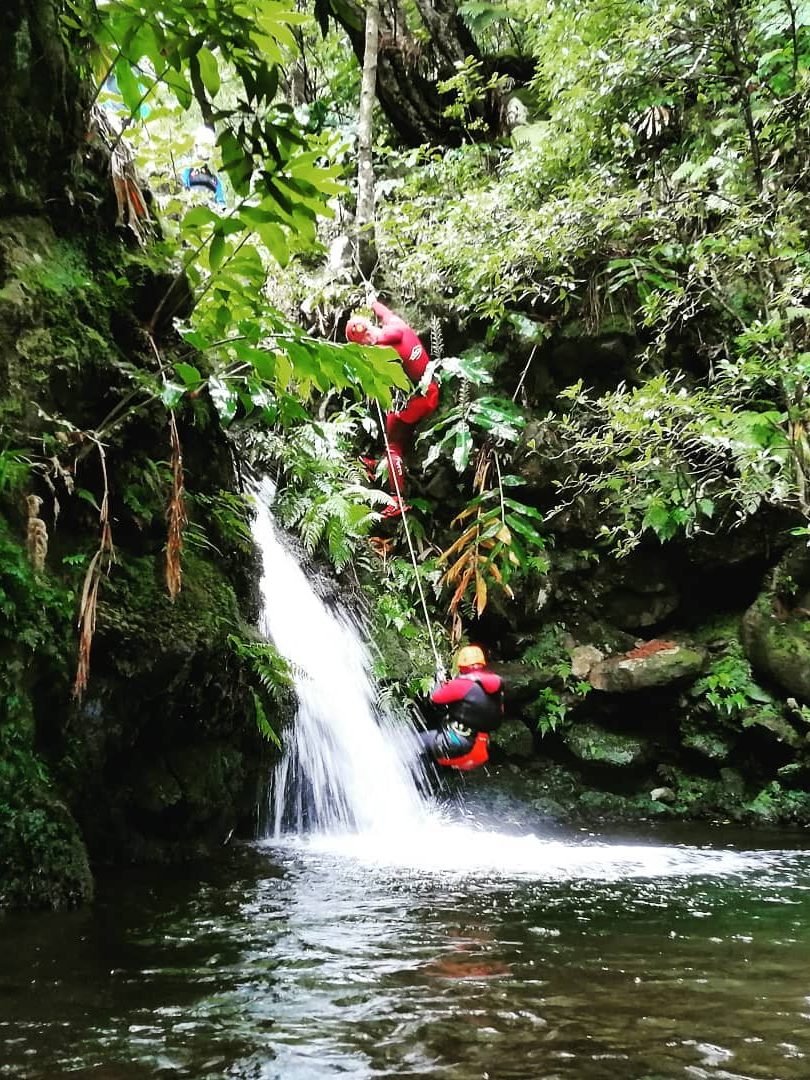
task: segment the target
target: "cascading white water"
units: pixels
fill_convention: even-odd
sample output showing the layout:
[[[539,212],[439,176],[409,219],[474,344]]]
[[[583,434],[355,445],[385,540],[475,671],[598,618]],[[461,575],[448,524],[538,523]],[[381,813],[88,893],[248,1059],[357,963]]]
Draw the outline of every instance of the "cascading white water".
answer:
[[[274,489],[266,481],[258,493],[254,534],[263,559],[261,587],[264,602],[260,628],[292,666],[299,711],[294,724],[285,734],[285,752],[274,777],[272,792],[272,831],[276,837],[286,832],[341,832],[384,833],[387,837],[402,830],[411,831],[427,810],[419,788],[418,743],[411,731],[376,706],[370,659],[358,628],[346,611],[338,607],[328,610],[302,567],[277,532],[268,506]]]

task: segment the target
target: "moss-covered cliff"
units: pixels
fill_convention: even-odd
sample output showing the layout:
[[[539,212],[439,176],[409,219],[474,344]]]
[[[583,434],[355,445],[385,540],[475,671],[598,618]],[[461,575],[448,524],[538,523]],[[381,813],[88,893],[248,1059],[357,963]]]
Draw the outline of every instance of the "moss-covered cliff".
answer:
[[[3,14],[6,32],[0,38],[0,522],[0,906],[66,906],[91,896],[93,861],[188,858],[226,841],[235,827],[252,819],[265,766],[265,750],[255,726],[249,676],[227,639],[251,637],[256,615],[255,558],[248,532],[249,509],[241,496],[233,456],[206,395],[189,402],[177,418],[189,495],[183,590],[172,602],[163,582],[167,503],[171,486],[166,408],[147,391],[158,377],[158,361],[141,324],[172,279],[159,246],[146,253],[115,225],[115,202],[105,156],[88,141],[81,125],[80,90],[48,0],[16,0]],[[76,659],[76,621],[85,574],[98,544],[99,513],[106,487],[115,560],[101,581],[88,688],[80,699],[71,695]],[[176,356],[178,344],[168,331],[159,344],[166,357]],[[42,567],[30,547],[47,545]]]

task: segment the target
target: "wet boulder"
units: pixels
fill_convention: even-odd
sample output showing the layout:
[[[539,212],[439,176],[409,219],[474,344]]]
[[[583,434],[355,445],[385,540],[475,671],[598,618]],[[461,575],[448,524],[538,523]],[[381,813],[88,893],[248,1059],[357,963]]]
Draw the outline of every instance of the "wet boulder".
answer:
[[[554,675],[552,671],[544,666],[517,662],[495,662],[490,666],[504,681],[507,700],[525,701],[534,697],[544,688],[549,686],[554,680]]]
[[[710,723],[701,723],[693,716],[686,716],[681,723],[681,743],[684,748],[695,752],[712,761],[721,762],[727,760],[734,745],[734,739],[726,732],[720,730],[714,725]]]
[[[803,607],[789,611],[775,598],[765,591],[744,615],[741,627],[741,637],[746,654],[755,671],[774,680],[777,684],[804,703],[810,703],[810,617]]]
[[[622,655],[611,657],[594,665],[590,670],[588,680],[594,689],[614,693],[624,693],[666,686],[682,680],[693,679],[699,675],[706,661],[706,650],[697,646],[688,646],[670,641],[652,640]]]
[[[583,763],[597,765],[629,766],[641,763],[646,757],[646,742],[634,736],[608,731],[594,723],[576,723],[564,733],[564,740],[569,750]]]
[[[593,668],[604,660],[604,653],[592,645],[577,645],[571,649],[571,675],[579,679],[586,679]]]

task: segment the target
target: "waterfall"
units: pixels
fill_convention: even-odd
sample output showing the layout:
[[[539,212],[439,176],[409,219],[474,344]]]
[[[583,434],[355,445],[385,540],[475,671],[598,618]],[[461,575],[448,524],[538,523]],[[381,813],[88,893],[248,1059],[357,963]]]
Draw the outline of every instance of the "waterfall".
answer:
[[[271,787],[271,831],[277,838],[283,833],[379,833],[386,836],[412,830],[428,812],[419,784],[418,743],[412,731],[377,706],[370,659],[358,623],[339,604],[330,609],[319,596],[310,577],[278,533],[269,508],[274,489],[266,480],[257,494],[254,536],[262,558],[262,611],[260,629],[292,666],[298,709],[294,724],[283,734],[285,748]]]
[[[283,734],[284,750],[271,786],[269,841],[338,861],[331,866],[349,866],[353,874],[395,868],[401,873],[518,876],[567,879],[572,876],[617,880],[628,876],[651,877],[735,872],[746,867],[745,857],[733,852],[647,845],[607,844],[574,835],[560,841],[521,831],[502,831],[507,822],[498,818],[496,829],[468,814],[463,804],[437,805],[426,797],[415,734],[377,706],[369,656],[358,624],[343,607],[324,603],[307,571],[275,527],[269,508],[274,488],[266,481],[257,493],[254,535],[263,561],[261,629],[292,666],[298,706],[295,722]]]

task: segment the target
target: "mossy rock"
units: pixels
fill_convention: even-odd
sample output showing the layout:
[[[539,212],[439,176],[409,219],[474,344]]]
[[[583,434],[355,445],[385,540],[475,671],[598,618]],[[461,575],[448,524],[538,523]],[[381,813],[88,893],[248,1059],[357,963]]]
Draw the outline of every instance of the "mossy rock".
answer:
[[[711,724],[709,719],[700,719],[691,713],[681,721],[681,744],[687,749],[698,753],[712,761],[723,762],[727,760],[735,744],[735,740],[729,732],[718,730],[717,726]]]
[[[534,697],[542,689],[550,685],[555,679],[553,672],[548,668],[519,662],[503,663],[496,662],[491,665],[492,670],[496,672],[503,679],[507,695],[511,698],[522,700]],[[566,654],[562,653],[561,658]]]
[[[43,767],[31,754],[24,774],[19,766],[14,770],[13,785],[0,783],[0,908],[60,910],[86,902],[93,897],[93,881],[87,851],[77,824],[68,808],[42,780],[31,777]]]
[[[703,669],[706,659],[706,651],[698,646],[690,647],[668,642],[668,647],[649,653],[639,650],[639,656],[633,652],[605,660],[594,666],[588,676],[590,683],[596,690],[614,693],[625,693],[665,686],[696,678]]]
[[[532,752],[534,740],[531,732],[526,725],[518,721],[510,721],[506,720],[492,737],[493,747],[509,756],[529,756]]]
[[[741,623],[741,637],[746,654],[754,670],[772,679],[785,690],[806,704],[810,704],[810,618],[803,614],[790,614],[775,606],[773,598],[766,592],[762,594],[746,613]]]
[[[779,708],[773,705],[753,706],[743,712],[742,717],[742,725],[744,729],[760,730],[769,734],[778,742],[783,743],[794,749],[798,749],[805,745],[805,738],[799,734]]]
[[[565,743],[578,759],[587,764],[604,764],[618,766],[636,765],[644,761],[647,755],[647,743],[633,736],[607,731],[594,723],[577,723],[564,732],[563,739]]]
[[[745,809],[750,820],[770,825],[779,825],[787,823],[806,825],[810,822],[810,792],[786,789],[779,781],[772,781],[758,792],[756,796],[746,804]]]

